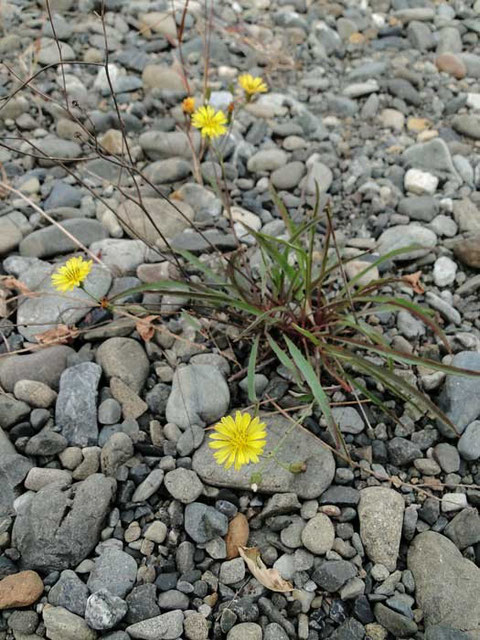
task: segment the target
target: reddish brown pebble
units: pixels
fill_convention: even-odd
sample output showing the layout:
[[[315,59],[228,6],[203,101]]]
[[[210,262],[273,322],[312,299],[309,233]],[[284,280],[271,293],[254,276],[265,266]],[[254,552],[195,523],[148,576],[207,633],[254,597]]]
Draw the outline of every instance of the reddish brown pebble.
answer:
[[[437,67],[439,71],[443,71],[453,76],[458,79],[461,79],[465,77],[467,73],[466,67],[463,61],[457,56],[451,53],[445,53],[438,56],[435,61]]]
[[[42,580],[36,572],[29,570],[8,576],[0,581],[0,610],[12,608],[29,606],[37,601],[43,593],[44,587]]]

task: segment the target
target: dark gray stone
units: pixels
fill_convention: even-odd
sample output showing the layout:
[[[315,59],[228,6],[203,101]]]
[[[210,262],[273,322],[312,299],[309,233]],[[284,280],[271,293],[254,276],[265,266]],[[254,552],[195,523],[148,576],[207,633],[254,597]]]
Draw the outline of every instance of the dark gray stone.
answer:
[[[428,222],[432,221],[439,211],[439,205],[437,200],[431,196],[418,196],[403,198],[398,205],[398,212],[403,215],[407,215],[410,219]]]
[[[439,398],[439,406],[456,427],[458,433],[462,434],[468,425],[480,416],[480,376],[472,377],[448,374],[442,391]],[[463,351],[456,354],[452,360],[452,366],[470,370],[480,373],[480,352]],[[447,437],[452,438],[456,435],[451,428],[437,419],[437,428]]]
[[[62,570],[75,566],[87,556],[98,542],[109,507],[116,490],[116,482],[99,474],[93,474],[84,481],[67,488],[52,484],[46,486],[21,504],[14,524],[12,541],[21,553],[23,565],[31,569],[42,571]]]
[[[156,585],[148,583],[133,588],[126,598],[128,609],[126,620],[128,624],[133,624],[137,622],[160,615],[160,608],[157,603]]]
[[[19,486],[24,480],[33,465],[28,459],[16,453],[0,453],[0,518],[14,514],[13,502],[22,492]]]
[[[185,529],[189,536],[197,543],[204,543],[218,536],[222,537],[226,534],[228,527],[228,520],[226,516],[215,509],[202,503],[191,503],[186,506],[184,523]]]
[[[53,585],[48,594],[48,602],[55,606],[60,606],[79,616],[84,616],[86,606],[89,593],[89,589],[74,571],[67,569],[62,572],[58,581]]]
[[[124,551],[114,548],[107,548],[100,557],[96,559],[94,568],[90,574],[87,585],[91,592],[95,592],[101,590],[106,590],[113,595],[123,598],[130,592],[136,581],[137,567],[135,559]]]
[[[387,447],[391,463],[397,466],[401,466],[409,464],[414,460],[418,458],[423,458],[422,453],[418,446],[406,439],[401,437],[395,437],[387,443]]]
[[[480,516],[476,508],[466,508],[459,512],[449,523],[444,529],[444,533],[461,551],[469,546],[480,542]]]
[[[0,428],[8,429],[16,424],[29,415],[30,411],[29,405],[22,401],[17,400],[16,398],[8,394],[0,394]]]
[[[416,633],[418,629],[417,625],[414,621],[399,613],[387,607],[381,603],[377,603],[374,608],[374,614],[378,622],[395,636],[395,637],[404,638],[410,637]]]
[[[425,633],[424,640],[471,640],[471,636],[464,632],[453,628],[442,625],[433,625],[425,629]]]
[[[63,373],[60,380],[60,387],[56,405],[55,420],[62,433],[67,439],[69,445],[85,447],[97,444],[98,436],[97,409],[96,405],[98,390],[98,386],[102,372],[101,367],[95,363],[85,362],[66,369]]]
[[[345,583],[356,575],[357,571],[353,564],[344,560],[327,560],[319,568],[314,571],[312,578],[317,585],[330,593],[337,592]]]

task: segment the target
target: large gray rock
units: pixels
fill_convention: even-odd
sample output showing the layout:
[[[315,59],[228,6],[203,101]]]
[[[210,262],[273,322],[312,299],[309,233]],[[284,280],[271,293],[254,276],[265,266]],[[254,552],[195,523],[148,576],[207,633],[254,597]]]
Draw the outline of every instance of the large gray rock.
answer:
[[[56,424],[70,445],[83,447],[96,445],[98,439],[97,402],[98,386],[102,372],[101,366],[91,362],[85,362],[66,369],[61,376],[59,393],[57,399],[55,416]]]
[[[0,443],[0,518],[14,514],[13,502],[22,492],[19,486],[24,480],[33,465],[28,459],[16,453],[13,447],[13,451],[5,442],[2,447],[2,440]]]
[[[456,427],[458,434],[462,434],[468,425],[480,417],[480,375],[472,377],[448,374],[446,378],[445,384],[439,398],[439,406]],[[480,353],[476,352],[463,351],[456,354],[452,360],[452,366],[470,370],[480,373]],[[451,428],[437,419],[437,428],[447,437],[452,438],[456,435]]]
[[[97,634],[94,630],[90,629],[84,619],[61,607],[55,607],[51,605],[46,605],[43,610],[43,619],[46,629],[47,638],[51,640],[96,640]]]
[[[75,352],[71,347],[60,345],[45,348],[35,352],[23,355],[12,355],[0,359],[0,384],[3,389],[8,392],[13,392],[16,383],[21,380],[27,379],[42,382],[57,390],[60,377],[67,365],[67,358]]]
[[[455,545],[445,537],[432,531],[428,531],[418,534],[411,544],[408,554],[408,567],[412,572],[415,580],[417,601],[424,614],[426,626],[440,624],[467,632],[472,640],[480,640],[480,609],[478,598],[480,591],[480,569],[463,557]]]
[[[436,138],[430,141],[413,145],[405,150],[403,157],[408,167],[420,169],[430,172],[442,178],[452,177],[452,175],[458,178],[458,174],[453,164],[449,149],[445,141],[440,138]]]
[[[168,399],[166,410],[167,421],[176,424],[183,430],[193,423],[202,426],[210,424],[218,420],[226,414],[230,400],[230,394],[228,386],[221,372],[215,366],[193,364],[177,369],[173,378],[172,390]]]
[[[192,160],[192,151],[187,136],[184,132],[176,131],[172,132],[156,131],[146,131],[139,136],[139,143],[148,158],[155,160],[167,159],[173,157],[180,157],[188,160]],[[196,151],[199,152],[200,142],[200,136],[195,132],[193,136],[194,144]]]
[[[48,602],[53,605],[62,607],[79,616],[84,616],[87,601],[89,594],[89,590],[86,585],[74,571],[68,569],[62,572],[59,579],[51,588],[48,594]]]
[[[437,236],[433,231],[415,223],[409,223],[411,224],[394,226],[387,229],[379,236],[377,248],[378,253],[383,256],[395,250],[404,249],[405,251],[393,257],[392,260],[399,262],[413,260],[427,255],[430,251],[437,243]],[[416,247],[407,251],[407,247]]]
[[[398,492],[389,488],[388,487],[369,487],[361,490],[358,511],[360,523],[360,536],[370,559],[375,563],[385,565],[389,571],[394,571],[396,567],[402,531],[404,510],[405,506],[404,500]]]
[[[147,378],[149,369],[149,362],[144,350],[139,342],[130,338],[115,337],[107,340],[98,348],[96,356],[97,363],[102,367],[104,373],[108,379],[115,377],[119,378],[134,391],[138,394],[141,390]]]
[[[51,282],[51,276],[58,266],[54,267],[40,260],[36,260],[29,268],[27,262],[22,264],[28,268],[20,270],[19,278],[33,291],[37,292],[42,295],[31,297],[25,297],[19,304],[17,312],[17,320],[20,332],[28,341],[36,342],[35,336],[56,327],[58,323],[67,324],[75,324],[89,312],[92,306],[92,299],[83,289],[77,288],[65,295],[60,294],[53,286]],[[84,284],[87,290],[97,299],[104,297],[108,292],[112,279],[111,274],[105,269],[97,265],[93,265],[92,269]]]
[[[158,198],[143,198],[143,204],[147,213],[135,202],[127,200],[118,207],[117,213],[118,219],[127,233],[134,238],[139,238],[148,244],[164,248],[170,239],[189,227],[194,218],[194,211],[188,204],[179,200],[174,200],[172,204],[166,200]]]
[[[42,258],[54,256],[59,254],[72,252],[78,249],[78,244],[73,241],[55,225],[52,225],[35,231],[22,240],[19,247],[21,255]],[[103,226],[96,220],[77,218],[62,221],[62,227],[81,243],[87,246],[94,242],[109,236]]]
[[[32,495],[20,505],[13,529],[13,544],[20,552],[23,565],[31,569],[42,571],[62,570],[75,566],[87,556],[98,542],[105,518],[116,491],[116,481],[99,474],[93,474],[84,481],[67,488],[54,484],[47,485],[37,493]]]
[[[332,453],[323,447],[317,438],[304,429],[295,428],[287,437],[279,452],[280,459],[287,463],[305,461],[307,465],[306,472],[293,474],[274,462],[265,467],[262,474],[262,480],[258,484],[258,491],[268,493],[295,493],[302,499],[314,499],[321,495],[332,483],[335,472],[335,463]],[[243,466],[238,472],[232,467],[228,470],[216,463],[212,449],[208,446],[210,438],[207,438],[193,456],[192,467],[204,482],[215,486],[248,489],[251,485],[250,476],[257,471],[258,465],[252,464]],[[291,426],[291,422],[285,418],[277,415],[261,414],[261,419],[267,424],[267,442],[265,453],[270,452]]]

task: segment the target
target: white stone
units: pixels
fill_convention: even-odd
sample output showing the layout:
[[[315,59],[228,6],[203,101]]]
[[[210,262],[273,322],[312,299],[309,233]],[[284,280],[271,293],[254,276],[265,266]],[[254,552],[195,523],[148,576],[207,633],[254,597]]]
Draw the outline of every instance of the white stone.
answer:
[[[416,195],[433,195],[437,188],[439,181],[437,177],[432,174],[416,169],[410,169],[405,173],[404,184],[406,190]]]
[[[468,93],[467,96],[466,105],[474,110],[480,110],[480,93]]]
[[[437,259],[434,265],[433,276],[435,284],[440,287],[444,287],[452,284],[455,280],[456,273],[458,268],[457,264],[450,258],[446,256],[442,256]]]
[[[467,507],[468,506],[467,497],[464,493],[447,493],[442,497],[441,504],[441,508],[443,513],[447,513],[459,511]]]
[[[387,108],[382,111],[379,117],[381,122],[384,127],[393,129],[399,131],[400,131],[404,128],[405,118],[404,114],[397,110]]]

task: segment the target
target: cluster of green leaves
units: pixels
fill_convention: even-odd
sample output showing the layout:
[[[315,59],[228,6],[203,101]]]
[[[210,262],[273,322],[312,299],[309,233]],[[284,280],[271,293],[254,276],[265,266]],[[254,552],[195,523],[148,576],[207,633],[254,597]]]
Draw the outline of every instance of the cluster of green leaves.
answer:
[[[428,325],[448,349],[448,343],[432,312],[404,297],[384,292],[392,290],[399,279],[390,277],[373,279],[364,277],[383,263],[406,251],[411,251],[413,247],[396,250],[373,261],[348,281],[345,275],[345,264],[350,259],[342,257],[336,239],[328,206],[319,213],[320,198],[317,193],[315,208],[301,224],[294,222],[275,192],[273,198],[286,227],[286,237],[276,237],[245,227],[255,239],[261,258],[257,267],[252,266],[241,248],[220,261],[221,268],[214,270],[190,252],[183,250],[177,252],[189,267],[202,276],[194,281],[163,281],[142,285],[122,294],[153,291],[189,299],[206,307],[218,309],[232,317],[241,328],[240,338],[251,342],[247,379],[249,400],[256,403],[255,373],[259,359],[274,355],[289,373],[297,386],[304,402],[318,404],[338,449],[346,450],[341,433],[336,425],[325,386],[333,382],[356,399],[362,397],[378,407],[397,422],[399,418],[387,408],[385,399],[375,387],[386,390],[404,403],[409,403],[425,414],[442,421],[456,433],[455,426],[428,396],[395,372],[395,367],[419,366],[456,375],[480,375],[469,371],[442,364],[438,361],[404,353],[394,349],[369,320],[381,313],[405,309]],[[322,221],[326,229],[320,249],[318,228]],[[364,384],[365,379],[373,380],[376,384]]]

